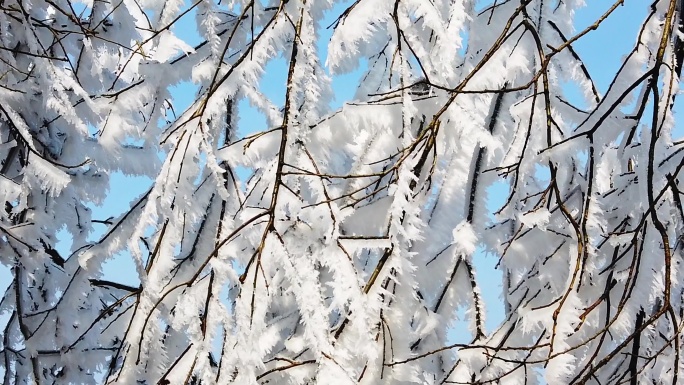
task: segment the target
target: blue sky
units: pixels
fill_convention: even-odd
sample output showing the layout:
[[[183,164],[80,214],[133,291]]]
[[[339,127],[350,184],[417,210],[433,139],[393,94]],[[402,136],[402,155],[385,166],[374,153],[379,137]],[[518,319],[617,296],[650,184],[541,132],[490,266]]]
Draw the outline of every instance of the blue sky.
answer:
[[[624,5],[597,30],[588,37],[577,42],[574,47],[595,79],[597,87],[601,93],[605,92],[625,53],[633,47],[640,23],[645,17],[650,2],[640,0],[626,0]],[[132,201],[149,187],[151,181],[145,178],[133,178],[113,174],[111,194],[102,207],[93,207],[93,218],[102,219],[119,215],[127,209]],[[481,254],[475,258],[479,281],[482,286],[484,299],[488,306],[488,330],[493,328],[503,319],[503,308],[499,299],[501,290],[501,275],[493,269],[498,258]],[[286,73],[286,59],[278,58],[267,66],[262,82],[263,92],[275,102],[283,105]],[[136,286],[137,279],[134,266],[126,254],[105,264],[105,277]],[[362,72],[358,71],[350,74],[332,77],[336,98],[332,108],[340,107],[344,101],[351,101]],[[239,127],[240,134],[267,129],[265,119],[244,101],[239,104],[240,122]],[[591,6],[578,12],[576,25],[578,31],[590,24],[611,5],[613,1],[591,0]],[[193,101],[196,88],[188,83],[176,86],[173,91],[175,112],[179,113]],[[200,41],[194,30],[195,16],[192,11],[175,28],[176,33],[194,44]],[[490,190],[490,209],[495,210],[505,197],[505,190],[494,188]],[[337,5],[320,24],[325,26],[330,25],[346,6]],[[61,232],[58,250],[64,255],[68,255],[70,241],[66,232]],[[5,285],[9,283],[9,271],[0,266],[0,290],[4,290]],[[324,30],[319,43],[323,53],[332,30]],[[453,339],[460,340],[461,330],[466,325],[457,323]],[[568,87],[569,96],[577,101],[577,91]]]

